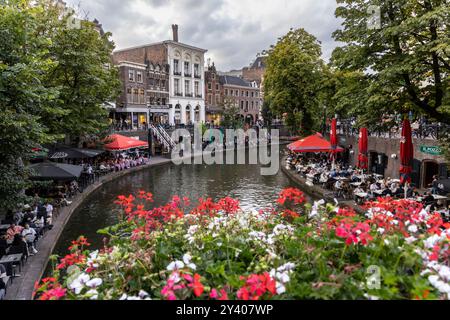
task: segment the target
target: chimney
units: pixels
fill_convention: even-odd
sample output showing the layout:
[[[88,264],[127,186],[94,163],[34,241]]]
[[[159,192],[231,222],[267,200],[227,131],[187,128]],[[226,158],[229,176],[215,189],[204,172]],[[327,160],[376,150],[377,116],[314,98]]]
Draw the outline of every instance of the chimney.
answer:
[[[173,40],[174,42],[178,42],[179,41],[178,36],[178,26],[177,24],[173,24],[172,26],[173,36]]]

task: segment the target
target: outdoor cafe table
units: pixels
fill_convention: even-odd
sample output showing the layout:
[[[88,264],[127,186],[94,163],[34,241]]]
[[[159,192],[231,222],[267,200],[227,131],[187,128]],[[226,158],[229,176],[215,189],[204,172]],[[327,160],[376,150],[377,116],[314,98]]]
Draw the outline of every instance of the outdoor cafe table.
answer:
[[[363,183],[361,182],[352,182],[354,183],[350,183],[350,185],[357,187],[361,186]]]
[[[334,179],[340,181],[345,181],[350,180],[348,178],[344,177],[336,177],[332,179]]]
[[[11,276],[15,276],[12,273],[12,265],[17,264],[21,267],[21,261],[23,254],[13,254],[11,255],[7,255],[3,257],[0,260],[0,264],[3,264],[5,267],[7,271],[7,275]]]
[[[368,195],[368,193],[357,193],[354,195],[360,198],[366,198]]]

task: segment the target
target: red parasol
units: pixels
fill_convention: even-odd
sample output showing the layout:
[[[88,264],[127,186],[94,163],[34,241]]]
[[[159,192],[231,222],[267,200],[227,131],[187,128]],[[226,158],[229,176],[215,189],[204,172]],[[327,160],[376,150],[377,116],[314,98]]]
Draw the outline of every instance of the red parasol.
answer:
[[[104,146],[105,149],[111,151],[118,151],[127,150],[135,148],[148,147],[148,143],[143,141],[138,140],[128,137],[116,134],[110,136],[104,141],[112,141]]]
[[[324,139],[320,133],[315,134],[300,140],[288,145],[288,148],[292,151],[301,153],[314,152],[342,152],[345,150],[341,147],[337,147],[333,150],[330,142]]]
[[[412,166],[412,162],[414,155],[412,139],[412,133],[411,126],[409,120],[405,119],[403,123],[401,140],[400,143],[400,158],[401,162],[400,171],[400,178],[401,184],[410,183],[411,181]]]
[[[337,139],[337,120],[335,117],[331,122],[331,123],[330,142],[332,150],[332,159],[335,160],[336,156],[336,151],[338,142]]]
[[[358,166],[360,169],[367,170],[368,168],[368,132],[367,128],[362,128],[360,129],[359,140],[359,149],[358,162]]]

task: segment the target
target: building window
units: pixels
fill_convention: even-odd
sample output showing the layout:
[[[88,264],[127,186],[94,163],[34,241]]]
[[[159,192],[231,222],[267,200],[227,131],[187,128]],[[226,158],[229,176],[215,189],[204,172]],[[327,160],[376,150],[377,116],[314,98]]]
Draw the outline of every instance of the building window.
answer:
[[[194,85],[195,89],[195,95],[198,97],[200,95],[199,82],[197,81],[196,80]]]
[[[185,80],[185,95],[187,95],[191,94],[190,82],[189,80]]]
[[[211,92],[212,88],[212,84],[210,81],[208,84],[208,90],[210,90]]]
[[[145,93],[144,89],[140,89],[139,92],[139,104],[144,104],[145,102]]]
[[[228,89],[225,89],[225,95],[228,96]]]
[[[139,89],[133,89],[133,103],[137,104],[138,102],[139,104]]]
[[[133,102],[132,97],[132,90],[131,88],[127,88],[127,103],[131,103]]]
[[[143,83],[143,81],[142,72],[138,71],[137,74],[137,82],[139,83]]]
[[[161,80],[161,90],[165,91],[166,89],[166,81],[165,80]]]
[[[209,105],[212,105],[212,94],[208,94],[208,101]]]
[[[245,109],[244,108],[244,101],[241,101],[241,110]]]
[[[245,92],[243,91],[241,91],[241,96],[244,97],[245,96]]]
[[[253,91],[251,94],[252,99],[253,98],[255,93]]]
[[[189,62],[184,62],[184,75],[187,76],[191,76],[190,67],[190,66]]]
[[[211,76],[214,81],[215,79],[215,73],[212,73]]]
[[[178,75],[180,74],[179,69],[179,60],[175,59],[174,60],[174,75]]]
[[[219,91],[219,84],[216,84],[216,91]]]
[[[216,105],[220,105],[220,95],[218,94],[216,94],[215,99],[215,103]]]
[[[194,64],[194,76],[200,78],[200,68],[199,64]]]
[[[249,97],[249,91],[246,91],[246,96]]]
[[[181,94],[180,89],[180,82],[179,84],[180,80],[178,79],[174,79],[174,93],[175,95],[179,95]]]
[[[134,82],[135,80],[135,71],[133,70],[129,70],[129,80],[130,82]]]

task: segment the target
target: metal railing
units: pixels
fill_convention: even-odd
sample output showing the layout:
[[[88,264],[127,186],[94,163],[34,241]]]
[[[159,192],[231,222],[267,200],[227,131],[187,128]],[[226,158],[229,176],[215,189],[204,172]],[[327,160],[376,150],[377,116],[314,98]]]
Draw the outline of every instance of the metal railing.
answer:
[[[157,141],[163,145],[166,149],[166,150],[170,150],[171,149],[171,145],[169,143],[164,137],[158,129],[158,128],[153,125],[154,124],[149,124],[149,129],[150,129],[152,134],[156,137]]]
[[[170,147],[173,148],[175,146],[175,142],[173,140],[169,135],[165,129],[160,125],[158,125],[157,128]]]
[[[450,125],[441,123],[435,123],[427,124],[429,123],[412,122],[412,132],[413,138],[427,140],[439,140],[447,136],[450,131]],[[402,123],[396,123],[395,125],[385,126],[380,126],[372,128],[368,128],[369,132],[369,136],[379,138],[400,139],[401,137]],[[350,136],[359,136],[359,129],[354,120],[338,120],[337,130],[338,134]],[[331,129],[330,125],[327,125],[325,130],[328,135]]]

